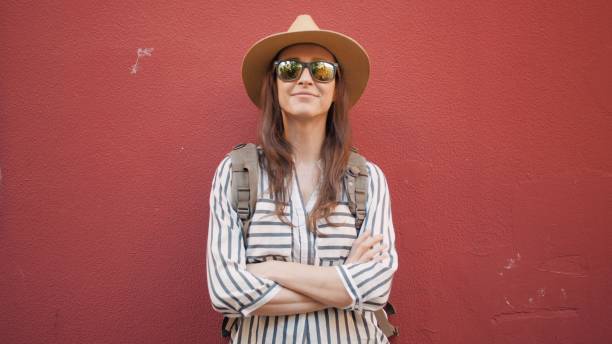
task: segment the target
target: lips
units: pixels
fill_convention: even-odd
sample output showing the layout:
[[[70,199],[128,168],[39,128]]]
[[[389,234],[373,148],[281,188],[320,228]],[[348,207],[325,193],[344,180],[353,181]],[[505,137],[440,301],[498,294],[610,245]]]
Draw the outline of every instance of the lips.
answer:
[[[305,96],[311,96],[316,97],[316,95],[309,93],[304,92],[300,92],[298,93],[292,94],[292,96],[300,96],[298,95]]]

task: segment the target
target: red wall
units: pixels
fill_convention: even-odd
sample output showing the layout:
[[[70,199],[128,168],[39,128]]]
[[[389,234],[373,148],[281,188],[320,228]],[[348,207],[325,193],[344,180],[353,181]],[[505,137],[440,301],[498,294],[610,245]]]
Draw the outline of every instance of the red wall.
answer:
[[[390,298],[400,313],[392,318],[402,331],[394,343],[612,343],[612,248],[612,34],[612,4],[608,1],[514,1],[503,4],[489,1],[297,2],[249,4],[243,1],[158,3],[126,1],[88,5],[78,1],[26,2],[0,1],[0,343],[220,343],[220,315],[212,311],[206,288],[205,261],[209,193],[214,167],[235,143],[254,140],[257,112],[246,96],[239,76],[242,57],[250,45],[267,34],[287,29],[297,14],[310,13],[321,27],[345,32],[360,41],[371,55],[372,73],[368,88],[351,115],[357,147],[384,170],[390,183],[400,265]],[[138,60],[139,69],[132,73],[139,48],[154,48]]]

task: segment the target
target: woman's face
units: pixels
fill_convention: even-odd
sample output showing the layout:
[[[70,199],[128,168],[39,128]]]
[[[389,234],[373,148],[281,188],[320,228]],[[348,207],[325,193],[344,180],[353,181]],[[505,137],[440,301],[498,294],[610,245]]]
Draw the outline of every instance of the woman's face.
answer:
[[[278,100],[284,117],[289,116],[302,119],[326,115],[334,99],[335,79],[330,82],[324,83],[318,82],[313,79],[308,69],[304,68],[299,78],[292,81],[286,82],[276,78],[278,93]],[[302,62],[310,62],[316,60],[323,60],[331,62],[337,62],[329,51],[322,47],[314,44],[298,44],[287,48],[279,55],[278,60],[291,59],[296,59]],[[311,95],[298,95],[298,93],[307,93]]]

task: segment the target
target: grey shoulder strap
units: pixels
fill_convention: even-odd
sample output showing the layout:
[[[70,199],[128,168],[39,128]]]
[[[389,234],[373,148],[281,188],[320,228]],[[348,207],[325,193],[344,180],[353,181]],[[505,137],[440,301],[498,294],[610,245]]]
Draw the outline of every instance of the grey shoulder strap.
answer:
[[[251,219],[255,210],[255,206],[257,197],[257,190],[259,178],[259,164],[257,146],[251,142],[247,144],[240,144],[234,147],[230,153],[232,164],[232,206],[237,212],[242,222],[243,232],[243,242],[246,247],[247,234]]]
[[[360,229],[365,217],[365,208],[368,185],[368,172],[365,158],[359,154],[358,154],[356,149],[352,147],[351,150],[347,166],[347,191],[349,202],[349,208],[351,212],[355,217],[355,225],[358,231]]]
[[[242,223],[243,242],[246,249],[248,228],[255,209],[259,176],[259,166],[257,146],[251,143],[247,144],[243,143],[235,146],[229,154],[232,164],[231,202],[232,206],[237,212]],[[237,318],[232,318],[224,317],[221,328],[223,338],[231,336],[231,330],[236,322]]]
[[[387,317],[396,313],[394,308],[390,302],[387,302],[383,309],[374,312],[376,318],[378,323],[378,326],[383,332],[387,338],[394,336],[399,336],[399,328],[391,323]]]
[[[356,148],[352,147],[351,148],[347,169],[347,192],[349,200],[349,208],[352,214],[355,218],[355,225],[357,230],[360,230],[366,214],[365,210],[366,200],[368,189],[368,176],[369,174],[366,163],[366,159],[358,153]],[[382,330],[386,337],[399,336],[399,328],[391,323],[388,318],[389,315],[396,314],[391,302],[387,302],[383,308],[376,311],[374,313],[378,323],[378,327]]]

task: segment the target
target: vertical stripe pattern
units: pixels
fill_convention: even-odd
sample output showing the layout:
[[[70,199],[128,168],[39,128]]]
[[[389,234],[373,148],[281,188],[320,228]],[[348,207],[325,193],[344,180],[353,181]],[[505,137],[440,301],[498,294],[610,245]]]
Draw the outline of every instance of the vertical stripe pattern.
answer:
[[[377,325],[373,311],[382,308],[389,297],[393,276],[398,267],[398,262],[388,186],[382,170],[372,162],[366,161],[370,175],[366,203],[366,217],[360,230],[355,229],[355,220],[349,211],[345,187],[339,203],[329,220],[318,219],[317,228],[328,236],[315,236],[306,229],[306,218],[314,206],[318,193],[316,189],[308,200],[302,198],[299,189],[299,182],[295,176],[289,186],[288,202],[285,206],[284,214],[295,227],[293,231],[274,215],[274,201],[268,192],[268,182],[265,170],[261,169],[255,213],[246,238],[242,235],[242,225],[237,214],[231,207],[231,160],[229,155],[222,159],[215,172],[210,195],[210,212],[206,259],[207,284],[213,309],[230,318],[236,318],[231,330],[231,343],[389,343]],[[321,266],[334,266],[354,303],[342,309],[333,307],[311,313],[277,316],[259,316],[250,314],[274,297],[281,287],[274,281],[256,276],[246,271],[246,264],[267,260],[281,260]],[[344,264],[354,240],[366,231],[371,231],[371,235],[382,234],[389,257],[380,262]]]

